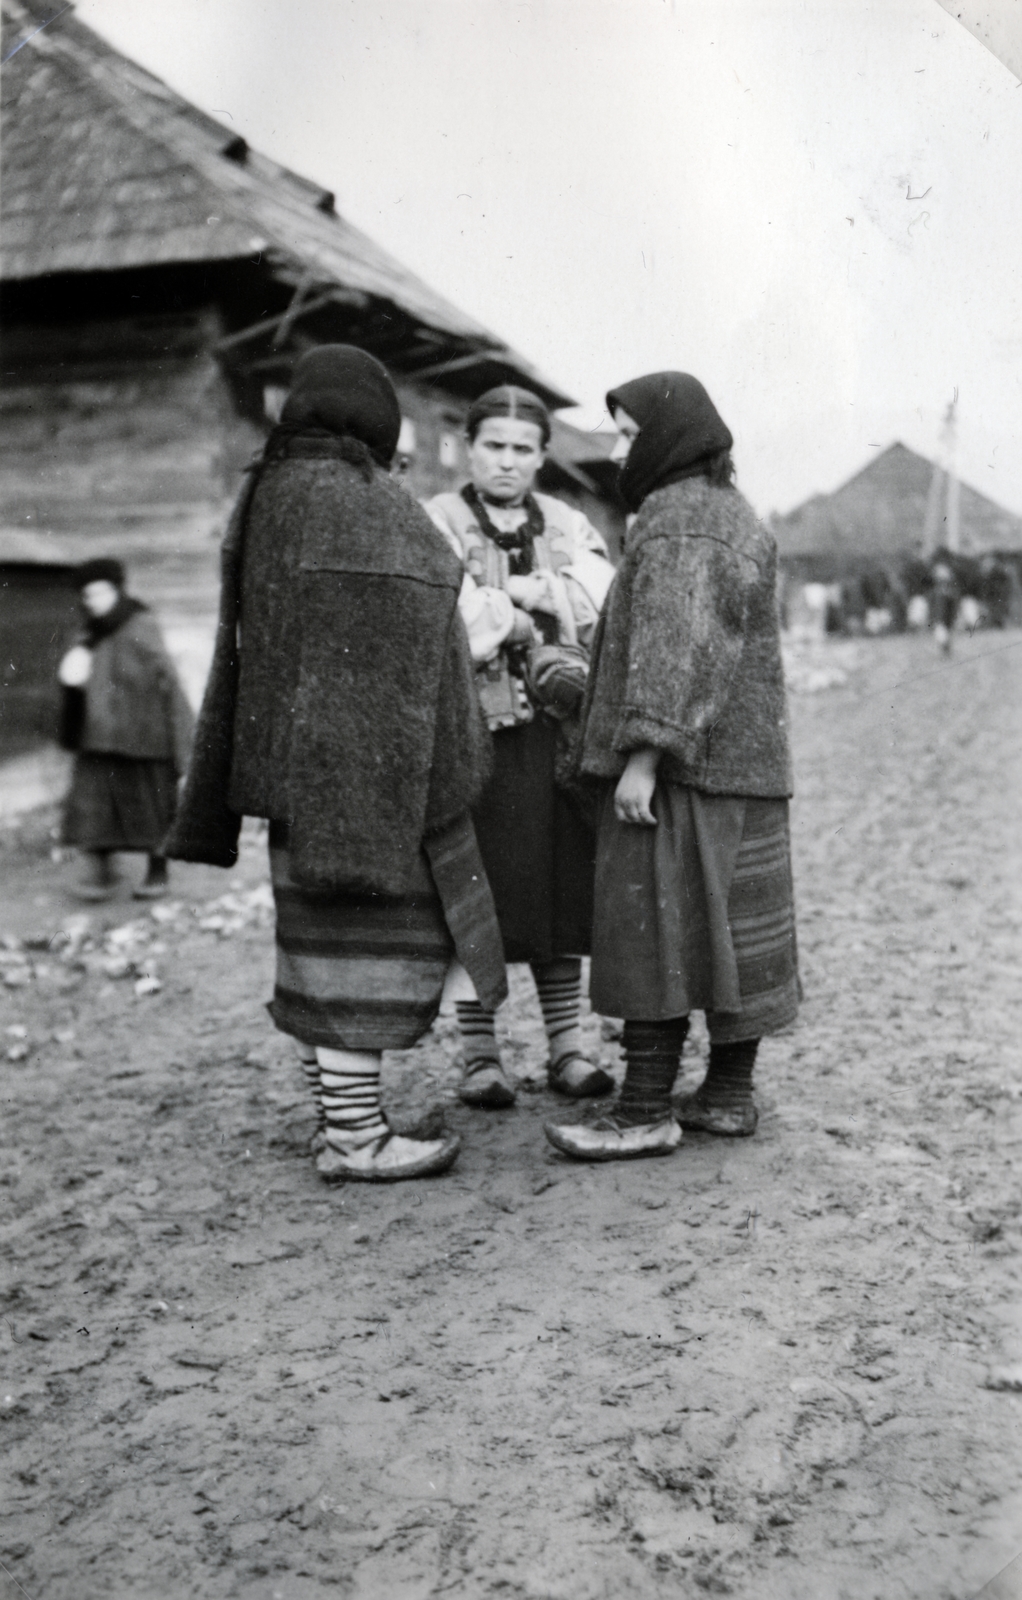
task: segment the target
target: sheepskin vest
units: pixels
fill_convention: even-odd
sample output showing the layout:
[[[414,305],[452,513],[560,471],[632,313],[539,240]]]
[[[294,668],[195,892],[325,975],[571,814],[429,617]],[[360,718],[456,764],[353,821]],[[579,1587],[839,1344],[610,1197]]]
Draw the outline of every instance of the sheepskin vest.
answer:
[[[477,584],[506,590],[509,571],[508,554],[494,544],[483,532],[473,509],[459,493],[443,493],[432,498],[425,506],[427,513],[460,555],[466,570]],[[552,496],[535,493],[534,498],[543,515],[544,531],[535,541],[535,565],[557,571],[573,562],[582,550],[593,550],[606,557],[606,543],[583,514]]]
[[[781,798],[792,794],[792,777],[776,590],[776,545],[739,492],[712,487],[701,477],[676,483],[648,495],[628,536],[624,557],[604,610],[596,638],[583,715],[581,772],[592,777],[613,778],[621,774],[630,751],[649,745],[662,751],[660,778],[714,794]]]

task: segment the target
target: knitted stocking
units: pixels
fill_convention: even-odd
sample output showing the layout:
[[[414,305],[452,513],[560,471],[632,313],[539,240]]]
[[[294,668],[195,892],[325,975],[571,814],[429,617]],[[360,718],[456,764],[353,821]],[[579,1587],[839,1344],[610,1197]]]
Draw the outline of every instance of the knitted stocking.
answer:
[[[689,1025],[687,1017],[655,1022],[625,1020],[623,1042],[626,1061],[626,1075],[615,1110],[618,1120],[640,1124],[655,1123],[672,1115],[670,1097]]]
[[[739,1111],[751,1101],[753,1072],[759,1039],[728,1043],[711,1043],[707,1075],[698,1093],[707,1104],[723,1110]]]

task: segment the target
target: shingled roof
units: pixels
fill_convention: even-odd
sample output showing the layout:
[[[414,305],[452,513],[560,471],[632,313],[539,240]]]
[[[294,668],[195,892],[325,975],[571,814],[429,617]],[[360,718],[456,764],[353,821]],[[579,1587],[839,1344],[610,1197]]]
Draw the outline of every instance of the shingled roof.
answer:
[[[336,294],[339,302],[389,303],[424,331],[423,360],[432,348],[457,367],[477,365],[495,381],[506,375],[524,380],[556,408],[573,402],[494,335],[430,288],[334,211],[334,195],[248,148],[244,138],[194,107],[157,78],[122,56],[60,4],[44,6],[37,0],[2,0],[3,59],[0,281],[16,282],[56,274],[109,272],[171,264],[261,259],[281,281],[307,297]],[[439,377],[445,362],[435,362],[429,375]]]
[[[896,441],[831,495],[817,495],[772,523],[782,559],[827,558],[838,561],[870,558],[882,561],[916,552],[924,536],[927,501],[935,464]],[[1022,520],[964,483],[960,485],[960,528],[962,552],[975,554],[1022,549]]]

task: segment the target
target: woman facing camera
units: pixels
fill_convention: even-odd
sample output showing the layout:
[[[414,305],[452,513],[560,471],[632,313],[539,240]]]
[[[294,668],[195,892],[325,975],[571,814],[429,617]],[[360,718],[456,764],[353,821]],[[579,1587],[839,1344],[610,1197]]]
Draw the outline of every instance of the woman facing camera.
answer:
[[[62,690],[61,743],[76,752],[72,781],[64,809],[63,840],[84,850],[88,869],[76,893],[93,902],[107,899],[115,889],[114,855],[118,852],[145,852],[149,858],[146,878],[134,891],[135,898],[156,899],[169,892],[163,841],[174,818],[178,779],[187,766],[194,718],[155,619],[147,607],[126,593],[124,566],[115,558],[98,558],[82,564],[77,573],[84,624],[81,636],[63,658],[58,672]]]
[[[788,822],[792,778],[776,596],[776,545],[733,484],[732,437],[702,385],[690,375],[669,372],[643,377],[609,393],[607,402],[620,433],[621,491],[636,516],[598,634],[583,715],[581,773],[604,784],[598,836],[591,994],[594,1010],[624,1018],[625,1080],[618,1102],[591,1124],[547,1125],[550,1141],[573,1157],[595,1160],[669,1153],[682,1141],[682,1127],[720,1135],[751,1135],[758,1121],[750,1087],[759,1040],[792,1024],[799,1000]],[[708,1074],[698,1092],[672,1108],[671,1093],[692,1009],[705,1011],[711,1042]]]
[[[476,665],[477,691],[494,741],[495,775],[472,815],[493,894],[508,962],[529,962],[537,986],[548,1039],[550,1088],[572,1097],[606,1093],[612,1080],[583,1054],[579,1029],[580,957],[590,949],[595,846],[592,831],[561,783],[566,729],[578,714],[597,617],[613,576],[603,540],[581,512],[533,488],[550,436],[550,419],[539,397],[516,386],[500,386],[479,397],[468,412],[467,435],[471,482],[458,493],[440,494],[425,508],[462,559],[466,575],[460,603]],[[466,1068],[459,1095],[468,1104],[492,1108],[512,1105],[515,1093],[500,1064],[492,1012],[475,999],[456,1002]]]

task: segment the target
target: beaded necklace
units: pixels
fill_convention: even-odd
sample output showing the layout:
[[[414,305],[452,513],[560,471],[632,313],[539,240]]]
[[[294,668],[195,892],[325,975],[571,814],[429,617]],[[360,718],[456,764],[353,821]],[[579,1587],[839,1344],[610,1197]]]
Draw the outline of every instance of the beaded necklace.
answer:
[[[526,495],[522,503],[526,513],[526,520],[517,528],[508,532],[501,531],[490,518],[483,500],[473,484],[468,484],[461,491],[462,497],[476,515],[482,532],[509,556],[509,575],[522,576],[531,573],[535,566],[535,539],[545,532],[545,520],[541,509],[531,493]]]

